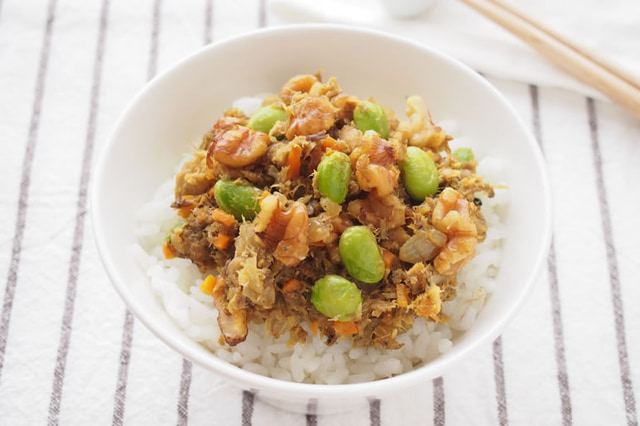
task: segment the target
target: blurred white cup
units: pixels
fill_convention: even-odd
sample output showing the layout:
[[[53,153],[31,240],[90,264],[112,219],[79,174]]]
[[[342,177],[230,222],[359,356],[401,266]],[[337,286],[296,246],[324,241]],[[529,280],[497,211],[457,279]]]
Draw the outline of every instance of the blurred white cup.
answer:
[[[388,14],[396,18],[413,18],[425,12],[432,4],[435,0],[380,0],[384,9],[385,9]]]

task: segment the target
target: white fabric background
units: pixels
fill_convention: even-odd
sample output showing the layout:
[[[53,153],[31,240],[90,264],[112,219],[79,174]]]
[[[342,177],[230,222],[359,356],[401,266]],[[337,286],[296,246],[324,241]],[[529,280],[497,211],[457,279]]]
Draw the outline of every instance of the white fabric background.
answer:
[[[426,425],[513,424],[637,425],[640,372],[640,232],[637,225],[640,214],[640,121],[606,101],[588,99],[582,89],[544,65],[522,44],[451,0],[441,0],[421,20],[437,19],[438,36],[429,37],[430,44],[468,62],[487,77],[513,104],[537,137],[546,157],[554,205],[554,242],[549,262],[526,305],[499,339],[441,378],[363,409],[332,416],[303,416],[276,409],[180,358],[131,317],[111,286],[94,248],[88,205],[92,166],[106,143],[106,135],[128,102],[150,77],[207,43],[266,26],[301,20],[282,13],[283,0],[264,3],[257,0],[224,1],[126,0],[0,0],[0,159],[2,166],[0,185],[0,294],[3,299],[0,321],[0,425],[187,425]],[[549,22],[574,32],[638,73],[638,2],[553,1],[517,2]],[[354,20],[355,24],[373,26],[421,39],[420,23],[389,24],[372,2],[369,12],[385,22]],[[346,23],[342,16],[325,7],[326,16],[312,19]]]

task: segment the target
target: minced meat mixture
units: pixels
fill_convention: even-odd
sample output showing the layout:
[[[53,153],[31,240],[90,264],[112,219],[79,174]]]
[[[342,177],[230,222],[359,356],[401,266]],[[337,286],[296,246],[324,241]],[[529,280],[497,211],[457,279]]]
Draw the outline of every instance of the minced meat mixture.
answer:
[[[165,256],[189,258],[208,276],[203,290],[214,298],[220,329],[227,345],[236,345],[246,338],[249,322],[264,323],[268,334],[278,337],[289,332],[289,344],[305,342],[309,334],[320,335],[329,345],[341,338],[350,338],[355,345],[399,349],[396,337],[410,328],[417,316],[440,322],[448,320],[441,310],[442,302],[456,297],[457,271],[474,256],[476,244],[484,239],[487,231],[478,194],[494,195],[491,186],[476,175],[474,159],[460,159],[449,148],[451,137],[433,123],[424,101],[418,95],[407,98],[407,120],[399,120],[391,110],[344,92],[333,77],[324,82],[319,75],[297,75],[284,84],[279,94],[264,98],[263,108],[250,118],[238,109],[227,110],[209,130],[176,177],[174,208],[182,219],[165,240]],[[351,227],[367,227],[375,237],[373,258],[382,259],[383,269],[378,282],[363,282],[356,270],[346,268],[340,240],[344,232]],[[326,315],[311,299],[317,282],[330,274],[349,280],[361,295],[359,307],[340,317]],[[426,153],[438,171],[431,195],[419,195],[425,171],[411,166],[407,148],[416,146],[419,167]],[[328,156],[327,165],[319,174],[319,165]],[[333,303],[331,294],[325,295],[324,305]],[[376,261],[362,259],[364,269]],[[340,294],[335,295],[336,306],[340,305]]]

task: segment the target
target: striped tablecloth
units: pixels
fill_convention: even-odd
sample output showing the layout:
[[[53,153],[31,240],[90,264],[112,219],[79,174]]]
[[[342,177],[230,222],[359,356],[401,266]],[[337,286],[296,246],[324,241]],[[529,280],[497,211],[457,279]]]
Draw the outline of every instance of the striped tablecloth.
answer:
[[[450,373],[406,393],[370,402],[369,407],[338,415],[293,414],[261,402],[260,397],[235,388],[177,355],[146,330],[127,310],[111,286],[98,257],[87,212],[93,166],[118,115],[138,90],[154,75],[205,44],[272,24],[269,4],[260,0],[138,0],[0,0],[0,164],[0,271],[3,302],[0,320],[0,425],[350,425],[602,425],[638,425],[637,402],[640,391],[640,121],[610,103],[568,91],[487,77],[513,104],[538,139],[545,156],[552,187],[554,219],[553,243],[545,270],[526,305],[502,335]]]

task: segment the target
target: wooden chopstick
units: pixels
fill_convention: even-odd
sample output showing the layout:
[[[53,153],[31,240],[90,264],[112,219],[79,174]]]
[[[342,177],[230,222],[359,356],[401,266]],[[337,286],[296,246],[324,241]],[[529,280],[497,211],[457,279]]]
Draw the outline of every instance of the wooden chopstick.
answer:
[[[509,6],[495,0],[460,0],[474,9],[520,38],[556,65],[585,84],[597,90],[614,102],[625,108],[640,118],[640,78],[627,73],[575,43],[561,36]]]

